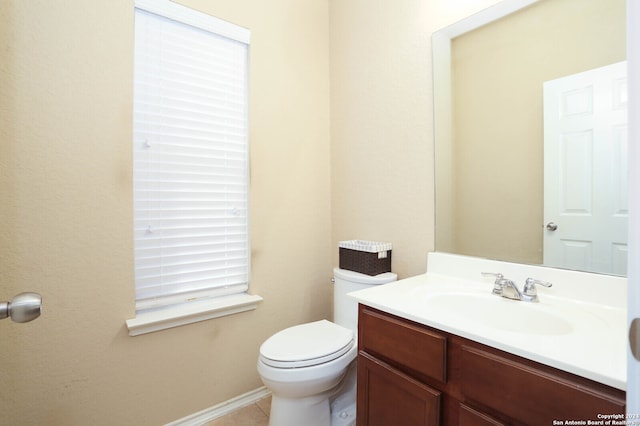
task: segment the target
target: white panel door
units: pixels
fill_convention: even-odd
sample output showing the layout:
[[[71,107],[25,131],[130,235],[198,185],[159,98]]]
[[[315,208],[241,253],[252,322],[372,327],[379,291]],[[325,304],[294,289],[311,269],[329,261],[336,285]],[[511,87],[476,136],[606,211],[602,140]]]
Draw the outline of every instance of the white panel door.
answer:
[[[629,220],[629,233],[630,259],[628,273],[628,325],[637,325],[640,320],[640,261],[640,213],[640,159],[640,26],[636,24],[640,21],[640,2],[630,0],[627,4],[627,43],[629,78],[629,186],[630,191],[629,198],[631,214]],[[632,326],[629,333],[630,339],[627,367],[627,410],[629,422],[637,422],[638,418],[632,418],[640,414],[640,331]]]
[[[550,81],[544,83],[544,195],[543,260],[545,265],[587,271],[625,275],[627,268],[627,223],[628,219],[627,188],[627,93],[626,61]]]

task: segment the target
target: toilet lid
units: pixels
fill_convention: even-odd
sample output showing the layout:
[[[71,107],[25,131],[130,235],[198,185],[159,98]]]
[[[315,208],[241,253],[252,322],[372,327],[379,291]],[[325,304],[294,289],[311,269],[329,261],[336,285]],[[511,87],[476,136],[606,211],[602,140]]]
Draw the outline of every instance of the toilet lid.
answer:
[[[349,351],[354,344],[354,336],[352,331],[346,328],[325,320],[290,327],[278,332],[264,342],[260,349],[260,358],[265,364],[279,368],[298,368],[321,364],[336,359]]]

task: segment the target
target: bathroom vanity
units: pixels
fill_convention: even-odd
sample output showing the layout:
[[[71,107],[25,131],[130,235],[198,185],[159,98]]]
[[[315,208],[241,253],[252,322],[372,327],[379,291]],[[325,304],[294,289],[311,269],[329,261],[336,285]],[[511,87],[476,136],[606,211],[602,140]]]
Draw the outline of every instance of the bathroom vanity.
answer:
[[[553,425],[553,421],[576,420],[600,420],[599,414],[625,413],[625,395],[624,391],[496,349],[362,305],[360,305],[359,318],[358,395],[358,425],[530,425]]]
[[[624,279],[576,272],[490,261],[435,253],[429,257],[430,273],[351,294],[359,303],[358,408],[357,425],[542,425],[563,424],[567,421],[605,422],[625,413],[625,308],[617,303],[624,298]],[[522,285],[525,274],[553,282],[553,288],[540,290],[540,303],[513,301],[491,294],[493,281],[480,278],[479,270],[487,270],[513,276]]]

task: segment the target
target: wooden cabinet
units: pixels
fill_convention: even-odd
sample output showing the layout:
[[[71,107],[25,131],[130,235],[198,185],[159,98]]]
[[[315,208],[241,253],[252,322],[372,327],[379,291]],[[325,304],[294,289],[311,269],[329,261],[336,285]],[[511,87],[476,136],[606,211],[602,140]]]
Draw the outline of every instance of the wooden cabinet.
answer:
[[[359,341],[357,425],[452,425],[471,426],[494,425],[552,425],[553,421],[578,420],[598,420],[597,414],[625,413],[625,392],[620,390],[447,333],[361,305],[359,311]]]
[[[403,425],[422,425],[426,426],[439,424],[441,392],[427,386],[385,363],[378,360],[363,352],[358,359],[358,377],[360,381],[359,385],[362,390],[359,394],[358,406],[364,407],[360,414],[363,424],[374,426]]]
[[[446,338],[442,333],[431,330],[423,326],[370,309],[362,309],[359,318],[359,330],[366,330],[362,335],[359,331],[359,349],[394,365],[400,365],[403,369],[418,377],[426,377],[442,383],[446,382]]]
[[[505,424],[497,420],[466,405],[461,403],[459,406],[458,421],[458,426],[505,426]]]

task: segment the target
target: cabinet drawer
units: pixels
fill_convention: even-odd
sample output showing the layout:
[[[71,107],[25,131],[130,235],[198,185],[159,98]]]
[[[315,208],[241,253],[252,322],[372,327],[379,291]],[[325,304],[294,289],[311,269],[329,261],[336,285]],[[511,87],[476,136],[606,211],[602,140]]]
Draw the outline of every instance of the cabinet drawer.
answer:
[[[491,353],[467,346],[463,346],[461,356],[461,390],[466,400],[473,400],[519,422],[527,424],[553,424],[553,420],[568,419],[596,420],[599,413],[625,413],[624,392],[596,384],[581,378],[573,379],[557,374],[549,368],[537,368]]]
[[[424,327],[364,306],[360,304],[359,319],[359,349],[375,355],[380,358],[401,369],[406,369],[441,382],[446,382],[446,354],[447,340],[445,335],[425,329]]]

